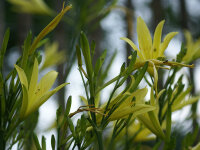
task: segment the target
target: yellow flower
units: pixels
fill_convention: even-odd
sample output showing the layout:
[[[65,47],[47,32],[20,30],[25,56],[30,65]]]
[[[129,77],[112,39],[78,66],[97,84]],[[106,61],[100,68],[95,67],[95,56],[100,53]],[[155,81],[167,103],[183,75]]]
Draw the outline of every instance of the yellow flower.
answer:
[[[153,110],[146,113],[141,114],[136,117],[139,119],[140,123],[141,122],[153,133],[162,139],[165,139],[166,137],[163,131],[158,118],[158,112],[159,108],[158,101],[159,97],[161,96],[164,91],[165,90],[160,91],[156,99],[154,98],[153,91],[153,87],[151,90],[150,105],[155,107],[157,108]]]
[[[182,61],[186,63],[189,63],[196,59],[200,57],[200,38],[198,39],[196,39],[198,40],[194,42],[192,36],[190,32],[186,30],[184,33],[186,41],[186,45],[187,51],[185,56],[184,56]]]
[[[54,65],[58,65],[64,62],[66,57],[65,58],[65,54],[64,50],[60,51],[58,51],[58,44],[59,43],[55,42],[51,44],[47,44],[45,47],[45,59],[43,64],[41,68],[41,70],[45,70],[44,69]]]
[[[14,4],[14,9],[18,12],[28,13],[35,14],[45,14],[49,15],[53,14],[53,10],[50,9],[43,0],[8,0],[13,6]]]
[[[172,110],[172,112],[179,110],[188,105],[192,104],[196,102],[200,99],[200,96],[192,96],[192,98],[189,94],[192,88],[191,87],[187,88],[184,92],[183,90],[180,95],[178,95],[174,100],[174,98],[178,91],[178,87],[176,88],[175,88],[173,92],[170,100],[171,103],[173,99]],[[164,115],[166,113],[167,109],[167,104],[165,104],[162,110],[162,115]]]
[[[22,86],[23,93],[23,97],[22,104],[20,112],[20,118],[23,119],[27,117],[30,114],[35,111],[55,93],[69,83],[64,83],[54,89],[50,91],[49,91],[52,86],[54,83],[58,74],[56,71],[52,71],[48,72],[45,76],[42,77],[39,83],[37,83],[38,81],[38,64],[37,59],[35,59],[31,77],[30,82],[28,82],[27,77],[23,69],[16,65],[15,66],[16,69]]]
[[[136,142],[150,141],[155,139],[156,138],[154,134],[152,134],[152,132],[141,123],[137,120],[136,121],[134,120],[130,120],[132,121],[131,123],[128,127],[128,132],[127,132],[130,137],[131,137],[135,136],[134,137],[133,141]],[[124,128],[119,135],[116,140],[121,140],[124,136],[126,133],[126,128]]]
[[[156,107],[145,104],[145,100],[144,99],[147,93],[147,88],[145,87],[146,88],[136,90],[135,92],[131,92],[129,89],[125,92],[123,92],[118,95],[113,99],[111,101],[109,105],[106,113],[105,116],[108,115],[109,111],[111,111],[114,106],[118,106],[117,107],[114,112],[110,115],[108,120],[111,121],[112,121],[125,118],[129,116],[127,115],[133,114],[133,117],[135,117],[141,114],[154,110]],[[99,108],[104,111],[106,107],[107,103],[105,103]],[[97,122],[100,122],[102,115],[98,114],[97,117]],[[132,79],[130,80],[132,81],[131,85],[135,84],[134,83],[134,77],[131,76]],[[116,105],[120,104],[119,105],[119,106]]]
[[[148,61],[153,62],[151,63],[149,64],[148,71],[152,76],[153,74],[153,67],[152,63],[158,68],[163,68],[160,66],[165,65],[172,66],[176,65],[187,66],[179,63],[167,61],[162,61],[157,59],[159,58],[163,58],[165,57],[164,52],[166,49],[168,45],[171,40],[178,32],[172,32],[167,34],[162,43],[161,41],[162,31],[164,23],[164,20],[159,23],[156,28],[154,35],[153,41],[152,43],[152,38],[149,30],[145,23],[141,17],[138,17],[137,20],[137,30],[139,46],[139,50],[137,47],[131,40],[125,37],[120,38],[126,42],[134,49],[132,50],[136,50],[139,57],[138,57],[135,66],[134,64],[135,69],[136,69],[144,65],[145,62]]]

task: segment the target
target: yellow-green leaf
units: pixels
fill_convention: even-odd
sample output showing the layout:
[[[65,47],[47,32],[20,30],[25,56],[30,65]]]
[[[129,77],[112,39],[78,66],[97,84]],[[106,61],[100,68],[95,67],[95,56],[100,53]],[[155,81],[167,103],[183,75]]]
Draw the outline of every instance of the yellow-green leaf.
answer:
[[[62,18],[65,13],[70,9],[73,7],[70,5],[68,6],[67,6],[61,10],[61,12],[48,24],[39,34],[35,39],[31,46],[29,53],[30,54],[32,54],[35,50],[37,46],[38,43],[50,32],[56,27]]]

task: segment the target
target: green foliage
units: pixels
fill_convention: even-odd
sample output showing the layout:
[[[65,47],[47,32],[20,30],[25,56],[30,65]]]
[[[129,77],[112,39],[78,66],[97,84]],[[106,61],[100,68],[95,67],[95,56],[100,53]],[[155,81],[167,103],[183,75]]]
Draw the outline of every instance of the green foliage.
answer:
[[[128,38],[122,38],[138,51],[131,52],[131,56],[128,63],[122,63],[119,73],[114,75],[108,82],[107,77],[109,73],[117,54],[116,52],[109,58],[106,48],[97,58],[94,56],[97,48],[95,41],[90,42],[84,31],[80,32],[79,44],[74,41],[71,47],[76,47],[76,54],[78,62],[78,67],[84,87],[85,93],[81,97],[85,104],[79,107],[75,112],[71,112],[72,101],[72,96],[69,96],[66,103],[58,108],[56,114],[56,120],[50,128],[55,128],[57,131],[57,136],[51,135],[51,148],[60,150],[65,149],[77,149],[81,150],[90,149],[134,149],[138,150],[143,149],[161,149],[168,150],[175,149],[179,140],[174,130],[176,125],[172,120],[172,116],[173,112],[182,108],[187,105],[197,102],[200,96],[190,96],[191,90],[193,85],[185,85],[183,81],[184,74],[178,75],[182,67],[192,67],[192,65],[182,64],[184,56],[187,54],[187,49],[182,45],[180,52],[177,56],[175,61],[169,61],[163,57],[163,53],[172,38],[177,32],[170,34],[164,40],[164,46],[160,42],[161,38],[161,30],[164,22],[161,22],[156,35],[157,46],[158,50],[160,44],[164,47],[161,55],[157,50],[158,57],[151,57],[148,51],[138,49]],[[52,71],[37,84],[39,68],[38,67],[42,60],[42,54],[36,50],[46,42],[45,36],[55,28],[61,20],[64,14],[71,6],[63,7],[61,12],[42,30],[36,38],[32,41],[33,35],[29,32],[22,47],[22,55],[19,57],[11,71],[6,76],[4,72],[4,62],[9,43],[10,30],[8,29],[5,33],[3,42],[0,51],[0,127],[0,146],[3,150],[8,149],[12,149],[13,145],[18,145],[18,149],[27,149],[27,145],[30,145],[38,150],[44,150],[48,149],[47,141],[44,135],[40,140],[35,132],[39,114],[38,108],[61,88],[65,86],[67,83],[62,84],[53,90],[49,91],[57,76],[57,72]],[[72,21],[68,17],[75,14],[73,12],[63,20],[68,22],[79,21],[79,26],[77,26],[71,31],[76,31],[73,36],[77,36],[81,28],[83,29],[96,20],[96,17],[100,18],[97,22],[107,15],[116,1],[99,0],[95,3],[89,0],[85,2],[80,1],[72,1],[81,5],[76,5],[81,13]],[[189,149],[195,146],[199,141],[198,137],[199,127],[196,125],[181,139],[182,149]],[[140,35],[140,47],[147,47],[145,39],[151,36],[142,18],[139,18],[139,22],[142,26],[139,27]],[[158,69],[163,68],[167,69],[163,65],[170,66],[168,75],[163,87],[158,87]],[[108,97],[102,97],[106,87],[113,85],[111,92],[107,92]],[[76,122],[72,119],[76,114],[81,114]],[[150,87],[150,99],[145,98]],[[145,59],[138,59],[138,55],[143,58],[142,51],[145,53]],[[141,89],[141,82],[144,80],[145,87]],[[192,116],[187,119],[192,120],[197,119]],[[88,6],[92,6],[92,9],[87,9]],[[151,81],[148,78],[148,72],[150,76]],[[65,78],[67,73],[63,73]],[[74,57],[71,52],[70,56]]]

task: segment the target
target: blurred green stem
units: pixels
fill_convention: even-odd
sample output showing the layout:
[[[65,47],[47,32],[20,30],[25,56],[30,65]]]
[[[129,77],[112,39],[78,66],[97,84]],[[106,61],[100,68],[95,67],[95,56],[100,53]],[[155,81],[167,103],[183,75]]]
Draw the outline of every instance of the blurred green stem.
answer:
[[[103,150],[103,145],[102,134],[102,130],[97,129],[96,132],[98,142],[99,148],[99,150]]]

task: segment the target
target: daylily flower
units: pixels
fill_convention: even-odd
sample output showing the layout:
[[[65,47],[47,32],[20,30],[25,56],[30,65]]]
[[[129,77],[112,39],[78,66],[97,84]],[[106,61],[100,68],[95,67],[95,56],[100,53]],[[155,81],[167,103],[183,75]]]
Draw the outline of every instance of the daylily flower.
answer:
[[[52,86],[54,83],[58,74],[56,71],[51,71],[41,78],[40,82],[38,84],[38,63],[37,59],[35,59],[31,78],[29,83],[26,75],[23,69],[16,65],[15,66],[16,69],[22,86],[23,93],[23,97],[22,104],[20,112],[20,119],[24,119],[25,118],[30,114],[35,111],[55,93],[69,83],[64,83],[60,85],[54,89],[50,91],[49,91]]]
[[[133,137],[134,135],[134,137],[133,141],[136,142],[150,141],[155,139],[156,138],[154,134],[140,122],[139,121],[134,119],[135,120],[131,120],[131,124],[128,127],[128,130],[127,135],[128,133],[129,137]],[[124,128],[119,135],[118,135],[116,140],[121,140],[124,136],[126,133],[127,128],[126,130],[126,128]]]
[[[54,65],[58,65],[64,62],[66,57],[65,58],[65,54],[64,50],[60,51],[58,51],[58,43],[56,42],[51,43],[53,44],[47,44],[45,47],[45,59],[43,64],[41,68],[41,70],[45,70],[44,69]]]
[[[164,140],[166,137],[163,131],[158,118],[158,112],[159,108],[158,101],[159,97],[161,96],[164,91],[165,90],[160,91],[156,99],[154,98],[153,91],[153,87],[151,90],[150,105],[155,107],[157,108],[153,110],[146,113],[141,114],[136,117],[139,119],[140,123],[141,122],[153,133],[159,137]]]
[[[184,56],[182,61],[186,63],[189,63],[198,58],[200,58],[200,38],[199,38],[195,41],[194,41],[190,32],[186,30],[184,33],[186,41],[186,45],[187,51],[185,56]]]
[[[28,13],[33,14],[44,14],[51,15],[53,14],[53,10],[50,9],[43,0],[8,0],[14,7],[14,9],[18,12]]]
[[[152,140],[156,138],[155,135],[152,134],[150,130],[146,128],[139,122],[136,123],[136,120],[135,122],[131,124],[128,128],[128,133],[131,137],[131,135],[136,135],[134,139],[135,142],[148,141]]]
[[[172,94],[170,101],[171,103],[173,99],[172,110],[172,112],[179,110],[188,105],[192,104],[196,102],[200,99],[200,96],[194,96],[190,97],[189,94],[192,88],[190,87],[188,88],[184,91],[182,91],[180,95],[178,95],[174,100],[174,97],[176,94],[178,90],[178,88],[175,88],[175,89]],[[163,108],[162,112],[163,116],[166,112],[167,110],[167,104],[165,104]]]
[[[125,37],[120,38],[126,42],[134,49],[132,50],[136,50],[139,57],[137,58],[136,63],[134,66],[135,68],[136,69],[143,66],[146,61],[148,61],[153,62],[157,69],[158,68],[162,68],[162,65],[174,66],[175,65],[187,66],[188,65],[181,64],[176,62],[164,61],[159,60],[159,58],[163,58],[165,57],[164,52],[168,46],[168,45],[171,40],[178,32],[172,32],[167,34],[163,41],[164,42],[161,42],[161,38],[163,26],[164,24],[164,20],[159,23],[156,28],[154,35],[153,41],[152,43],[152,38],[149,30],[147,26],[141,17],[138,17],[137,20],[137,30],[139,46],[139,50],[138,48],[131,40]],[[152,76],[153,74],[153,68],[152,63],[149,63],[148,71]]]
[[[109,116],[108,120],[111,121],[112,121],[125,118],[129,116],[127,115],[133,114],[133,118],[139,115],[153,110],[157,108],[156,107],[145,104],[145,100],[144,99],[148,91],[146,87],[145,88],[136,90],[135,92],[130,92],[129,89],[127,91],[123,92],[118,95],[113,99],[111,101],[109,105],[107,110],[109,110],[103,115],[107,116],[109,113],[113,108],[113,107],[117,106],[113,113]],[[106,108],[107,102],[100,107],[100,108],[103,112]],[[102,115],[98,114],[97,117],[97,122],[99,122],[101,121]],[[134,83],[134,79],[131,75],[131,85],[135,84]]]
[[[156,99],[154,98],[153,89],[153,87],[151,90],[150,105],[155,107],[157,108],[153,110],[146,113],[141,114],[136,117],[139,119],[140,123],[141,122],[153,133],[159,137],[163,139],[167,138],[162,129],[163,129],[158,119],[158,113],[159,107],[158,100],[160,96],[161,96],[164,91],[165,90],[160,91],[156,97]],[[173,102],[171,106],[171,111],[173,112],[193,103],[197,101],[200,97],[200,96],[197,96],[186,99],[185,97],[188,95],[191,90],[191,88],[189,88],[185,91],[183,91],[180,95],[179,94],[175,100],[174,100],[173,100],[174,96],[176,95],[178,88],[177,88],[173,91],[170,101],[171,103],[173,101]],[[166,103],[163,108],[162,111],[162,115],[164,115],[167,111],[168,104]]]

